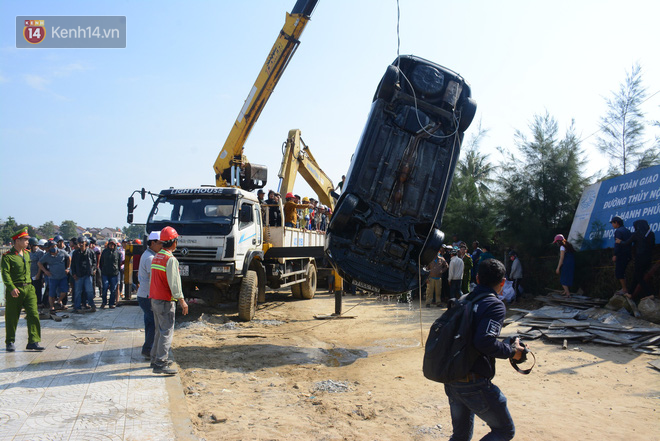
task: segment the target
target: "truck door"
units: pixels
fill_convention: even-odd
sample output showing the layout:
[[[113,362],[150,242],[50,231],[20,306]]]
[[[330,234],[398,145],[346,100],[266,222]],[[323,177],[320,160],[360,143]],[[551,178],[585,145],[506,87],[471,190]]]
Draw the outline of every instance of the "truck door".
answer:
[[[242,266],[247,252],[255,248],[261,239],[261,233],[257,223],[258,216],[256,215],[258,208],[256,210],[253,203],[246,202],[242,202],[240,207],[239,216],[238,233],[236,249],[236,260],[237,271],[242,270],[238,265]],[[258,230],[260,234],[256,234]]]

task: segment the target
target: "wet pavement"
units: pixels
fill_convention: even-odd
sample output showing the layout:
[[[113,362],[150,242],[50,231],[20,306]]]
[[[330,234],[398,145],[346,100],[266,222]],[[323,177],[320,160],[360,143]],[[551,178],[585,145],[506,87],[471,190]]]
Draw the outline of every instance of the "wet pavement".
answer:
[[[112,309],[106,309],[80,315],[64,312],[70,316],[60,322],[42,320],[42,345],[46,348],[44,352],[26,351],[27,333],[25,319],[21,318],[16,336],[16,352],[10,353],[4,351],[4,314],[0,319],[0,332],[2,336],[0,350],[0,441],[73,440],[133,440],[137,441],[160,440],[194,440],[179,377],[153,374],[148,361],[140,354],[144,339],[142,311],[137,305],[126,305]]]

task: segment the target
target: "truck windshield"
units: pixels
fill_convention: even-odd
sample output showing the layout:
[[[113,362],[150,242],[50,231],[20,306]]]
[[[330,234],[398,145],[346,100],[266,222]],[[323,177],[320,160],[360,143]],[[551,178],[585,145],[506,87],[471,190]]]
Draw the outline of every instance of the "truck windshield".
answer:
[[[233,221],[235,198],[183,198],[166,196],[158,199],[153,207],[147,223],[150,230],[155,230],[167,225],[173,225],[180,234],[227,234]]]

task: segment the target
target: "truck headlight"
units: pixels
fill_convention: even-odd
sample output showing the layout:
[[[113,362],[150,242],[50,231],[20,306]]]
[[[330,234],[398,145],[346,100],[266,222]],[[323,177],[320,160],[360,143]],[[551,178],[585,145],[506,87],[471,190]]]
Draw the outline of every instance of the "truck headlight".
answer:
[[[231,267],[229,266],[213,266],[211,269],[211,273],[230,273],[231,271]]]

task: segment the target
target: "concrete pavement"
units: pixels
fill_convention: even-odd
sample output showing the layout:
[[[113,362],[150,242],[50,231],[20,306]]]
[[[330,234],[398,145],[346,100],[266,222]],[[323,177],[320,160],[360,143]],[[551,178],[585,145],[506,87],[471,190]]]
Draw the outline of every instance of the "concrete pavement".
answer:
[[[0,355],[0,441],[72,440],[123,440],[148,441],[195,440],[178,376],[167,377],[154,374],[140,352],[144,340],[142,312],[137,305],[125,305],[112,310],[106,309],[80,315],[64,312],[70,316],[58,323],[52,320],[42,320],[42,345],[47,349],[42,352],[26,351],[27,335],[25,319],[20,319],[16,337],[16,353],[7,353],[4,349],[4,314],[0,319],[1,338]]]

